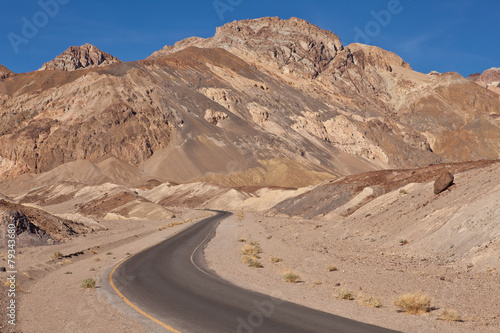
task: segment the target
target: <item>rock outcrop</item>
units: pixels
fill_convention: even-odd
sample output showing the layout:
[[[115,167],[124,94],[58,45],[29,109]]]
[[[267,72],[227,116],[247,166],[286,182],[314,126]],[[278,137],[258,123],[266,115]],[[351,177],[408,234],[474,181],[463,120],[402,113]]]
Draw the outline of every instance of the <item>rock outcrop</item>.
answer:
[[[468,79],[500,95],[500,68],[493,67],[487,70],[480,74],[480,73],[471,74]]]
[[[0,199],[0,239],[4,239],[7,235],[7,227],[9,224],[14,226],[17,242],[19,246],[45,245],[66,239],[70,236],[91,231],[91,229],[80,223],[57,217],[42,210],[13,203]],[[0,244],[0,248],[7,243],[2,241]]]
[[[14,74],[14,72],[13,72],[4,66],[2,65],[0,65],[0,80],[8,77]]]
[[[121,62],[119,59],[107,53],[102,51],[95,46],[87,43],[81,46],[74,46],[70,47],[65,51],[54,59],[44,64],[40,70],[51,70],[72,71],[80,69],[106,66],[112,64]]]

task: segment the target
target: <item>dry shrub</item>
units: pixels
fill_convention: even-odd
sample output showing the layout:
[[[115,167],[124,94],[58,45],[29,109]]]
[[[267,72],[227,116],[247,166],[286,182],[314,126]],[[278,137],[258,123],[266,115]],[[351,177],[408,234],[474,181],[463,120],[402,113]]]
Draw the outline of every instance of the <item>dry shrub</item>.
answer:
[[[347,300],[354,300],[354,296],[352,292],[346,289],[341,289],[337,291],[337,293],[336,297],[340,299]]]
[[[456,310],[450,309],[444,309],[441,313],[438,318],[439,320],[450,321],[462,321],[462,319],[460,315]]]
[[[383,305],[381,301],[373,297],[364,297],[363,299],[362,297],[361,303],[365,306],[367,306],[377,308],[381,308]]]
[[[270,259],[272,263],[277,263],[282,261],[284,259],[277,257],[271,257],[271,259]]]
[[[431,310],[431,298],[423,294],[419,293],[410,293],[398,296],[394,299],[394,304],[399,307],[401,311],[406,312],[410,314],[418,314],[428,312]]]
[[[300,280],[300,276],[299,275],[292,272],[291,272],[283,275],[284,280],[289,283],[296,283]]]
[[[261,262],[259,261],[254,259],[250,259],[248,263],[248,266],[254,268],[263,268],[263,266]]]
[[[95,288],[96,284],[96,282],[95,280],[91,278],[86,278],[88,279],[83,280],[81,286],[81,287],[86,288]]]
[[[56,251],[52,253],[52,259],[59,259],[63,257],[63,254],[60,252],[58,251]]]
[[[241,252],[241,254],[245,255],[249,255],[254,257],[258,259],[260,258],[260,254],[262,253],[262,249],[259,244],[260,243],[254,242],[249,243],[251,244],[246,244],[242,247]]]

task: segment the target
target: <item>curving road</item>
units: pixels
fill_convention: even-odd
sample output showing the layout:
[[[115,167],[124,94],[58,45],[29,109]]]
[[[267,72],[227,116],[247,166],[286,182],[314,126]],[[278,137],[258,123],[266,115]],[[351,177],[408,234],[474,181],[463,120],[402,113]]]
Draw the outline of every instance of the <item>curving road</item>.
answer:
[[[279,333],[312,332],[316,333],[325,332],[396,332],[386,329],[366,324],[312,309],[255,292],[243,289],[223,280],[205,266],[202,250],[215,233],[215,229],[220,221],[228,217],[231,213],[219,211],[217,215],[203,220],[160,243],[138,253],[117,265],[110,275],[111,286],[125,302],[151,320],[164,327],[166,332],[199,333],[211,333],[238,332],[247,333],[260,332]]]

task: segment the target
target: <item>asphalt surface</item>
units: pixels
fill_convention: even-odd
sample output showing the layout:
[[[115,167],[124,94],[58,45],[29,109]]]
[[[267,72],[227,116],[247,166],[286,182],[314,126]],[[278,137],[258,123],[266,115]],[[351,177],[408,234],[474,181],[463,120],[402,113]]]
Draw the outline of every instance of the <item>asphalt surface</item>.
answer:
[[[366,324],[312,309],[263,294],[243,289],[223,280],[205,266],[203,255],[203,250],[208,242],[215,234],[215,229],[221,220],[229,216],[229,212],[219,212],[216,216],[205,219],[166,240],[131,257],[117,266],[110,277],[116,290],[129,305],[144,315],[144,320],[152,320],[162,325],[165,331],[188,333],[260,332],[271,333],[284,332],[288,333],[309,332],[319,333],[324,332],[396,332],[388,329]]]

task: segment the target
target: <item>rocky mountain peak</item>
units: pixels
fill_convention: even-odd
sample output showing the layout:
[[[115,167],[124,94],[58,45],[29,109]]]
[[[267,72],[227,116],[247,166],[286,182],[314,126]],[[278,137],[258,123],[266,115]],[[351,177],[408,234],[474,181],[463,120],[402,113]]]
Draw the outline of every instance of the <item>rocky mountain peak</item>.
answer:
[[[79,69],[106,66],[114,63],[121,62],[119,59],[107,53],[102,51],[95,46],[87,43],[87,44],[80,46],[74,46],[70,47],[65,51],[54,59],[44,64],[40,70],[50,70],[73,71]]]
[[[8,77],[14,74],[14,72],[13,72],[4,66],[2,65],[0,65],[0,79],[3,79]]]
[[[287,20],[274,17],[264,17],[264,18],[235,21],[226,24],[216,29],[216,33],[214,37],[206,39],[192,37],[177,43],[173,46],[166,46],[161,50],[154,53],[148,58],[152,59],[160,57],[182,50],[190,46],[196,46],[202,48],[223,48],[242,56],[248,56],[262,63],[271,65],[278,68],[282,73],[294,73],[308,77],[315,77],[329,65],[343,46],[338,36],[330,31],[324,30],[304,20],[293,17]]]

